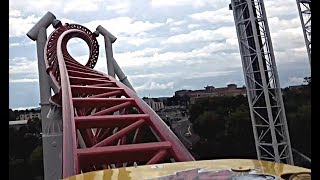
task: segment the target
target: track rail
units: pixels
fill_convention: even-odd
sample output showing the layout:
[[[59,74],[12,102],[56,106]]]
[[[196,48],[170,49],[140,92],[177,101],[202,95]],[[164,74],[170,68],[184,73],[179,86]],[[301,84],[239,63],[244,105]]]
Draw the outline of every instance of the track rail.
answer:
[[[142,100],[138,97],[136,93],[123,84],[112,77],[93,69],[97,61],[99,52],[99,47],[95,35],[86,28],[76,24],[65,24],[54,31],[48,39],[45,48],[45,60],[48,73],[56,85],[60,89],[58,93],[51,97],[50,101],[58,106],[62,106],[63,116],[63,178],[77,174],[90,171],[127,166],[152,164],[175,161],[193,161],[194,159],[178,138],[173,133],[152,109]],[[84,40],[88,44],[90,51],[88,63],[85,66],[77,62],[68,52],[66,46],[69,39],[78,37]]]

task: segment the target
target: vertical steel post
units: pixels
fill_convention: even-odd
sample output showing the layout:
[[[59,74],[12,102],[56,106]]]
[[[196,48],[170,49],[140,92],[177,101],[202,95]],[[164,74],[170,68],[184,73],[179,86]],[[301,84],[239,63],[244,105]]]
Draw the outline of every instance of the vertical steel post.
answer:
[[[59,120],[48,119],[47,115],[51,107],[49,100],[51,96],[51,80],[49,76],[46,72],[46,68],[44,60],[44,47],[46,43],[47,37],[46,30],[55,18],[55,16],[51,12],[47,12],[45,16],[42,17],[27,34],[28,37],[33,40],[36,40],[37,49],[38,67],[39,78],[40,96],[41,115],[42,127],[43,152],[44,170],[44,180],[53,180],[60,179],[62,174],[62,132],[53,127],[58,123]]]
[[[296,0],[300,18],[302,28],[306,46],[308,56],[310,65],[311,68],[311,5],[311,0]]]
[[[125,75],[116,61],[113,56],[112,47],[112,43],[114,43],[115,42],[117,38],[100,25],[95,29],[100,33],[100,34],[104,36],[106,52],[107,61],[108,69],[108,75],[114,76],[115,73],[117,75],[120,81],[121,82],[134,91],[135,91],[131,84]],[[110,72],[114,73],[113,74],[109,74],[109,69],[111,70]],[[109,64],[113,65],[111,66],[113,67],[109,67]]]
[[[233,11],[235,23],[238,39],[245,80],[247,89],[247,94],[249,105],[258,159],[269,160],[290,164],[293,164],[293,160],[289,135],[281,91],[275,59],[264,5],[262,0],[231,0],[231,7]]]
[[[115,69],[113,63],[113,56],[112,43],[116,41],[117,38],[114,36],[101,26],[99,26],[95,29],[104,36],[105,45],[105,49],[107,64],[108,75],[115,77]]]

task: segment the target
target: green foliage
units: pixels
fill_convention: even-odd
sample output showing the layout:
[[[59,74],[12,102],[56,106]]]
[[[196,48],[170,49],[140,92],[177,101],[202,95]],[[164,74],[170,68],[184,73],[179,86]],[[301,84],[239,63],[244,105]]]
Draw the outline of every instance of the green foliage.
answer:
[[[28,123],[28,128],[30,133],[36,134],[40,134],[42,132],[41,128],[42,129],[41,121],[38,117],[34,117],[34,118],[31,119],[33,120],[29,120]]]
[[[239,95],[240,96],[231,97],[225,96],[217,97],[213,97],[199,100],[199,101],[191,106],[190,111],[190,120],[192,123],[195,122],[196,118],[204,112],[206,111],[210,111],[214,112],[219,115],[220,115],[225,118],[229,113],[237,109],[239,106],[244,105],[242,108],[246,106],[247,108],[247,98],[243,96]]]
[[[27,125],[23,125],[16,129],[16,127],[9,127],[9,179],[35,179],[35,177],[42,179],[43,175],[43,166],[42,147],[41,134],[40,136],[41,130],[41,120],[37,118],[33,118],[33,120],[29,120]]]
[[[14,112],[13,113],[12,109],[9,109],[9,121],[15,121],[16,120],[16,116]]]
[[[289,131],[292,147],[296,149],[300,152],[311,158],[311,100],[311,91],[309,86],[305,86],[302,90],[289,90],[285,91],[284,96],[284,101],[286,112]]]
[[[220,97],[214,97],[201,100],[191,106],[190,112],[191,114],[190,120],[193,124],[194,130],[201,137],[202,141],[194,147],[196,154],[202,159],[243,157],[244,158],[254,158],[256,154],[253,140],[252,129],[248,105],[247,102],[247,98],[243,96],[239,96],[231,97],[224,96]]]
[[[225,158],[256,158],[255,145],[247,97],[242,96],[230,97],[222,96],[224,97],[216,97],[208,98],[197,101],[190,107],[190,120],[193,124],[194,131],[201,137],[201,141],[193,147],[194,153],[202,159]],[[288,124],[292,147],[311,158],[311,87],[307,85],[297,89],[292,89],[286,88],[283,92],[283,96]],[[311,78],[307,79],[310,83],[311,85]]]
[[[222,136],[223,136],[224,122],[224,120],[220,116],[215,113],[211,111],[205,111],[198,117],[194,123],[194,128],[196,133],[205,138],[216,138]],[[216,133],[211,133],[213,132],[218,132]]]
[[[33,161],[42,160],[43,158],[43,156],[42,145],[40,145],[36,147],[33,151],[30,156],[30,160]]]

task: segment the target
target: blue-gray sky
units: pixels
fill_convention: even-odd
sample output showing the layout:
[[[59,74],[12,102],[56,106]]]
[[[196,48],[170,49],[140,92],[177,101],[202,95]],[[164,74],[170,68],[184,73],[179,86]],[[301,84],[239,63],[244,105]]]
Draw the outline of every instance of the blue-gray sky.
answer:
[[[39,93],[38,74],[35,43],[24,34],[49,10],[64,23],[76,23],[81,24],[93,31],[98,25],[102,25],[118,38],[114,45],[114,56],[118,63],[126,74],[140,97],[147,96],[155,97],[164,96],[172,96],[177,89],[201,89],[205,86],[210,85],[217,87],[225,86],[230,83],[235,83],[239,86],[245,85],[232,11],[228,9],[229,0],[119,0],[115,1],[109,0],[72,0],[68,1],[58,0],[44,0],[40,1],[34,0],[10,0],[9,11],[9,76],[9,107],[15,109],[39,106]],[[310,75],[310,69],[295,0],[266,0],[265,4],[281,86],[297,85],[303,83],[303,78]],[[88,49],[83,41],[71,40],[68,45],[72,55],[83,63],[88,56]],[[100,47],[100,56],[95,69],[106,72],[106,64],[103,39],[99,35],[98,40]],[[48,35],[53,31],[51,26],[48,30]]]

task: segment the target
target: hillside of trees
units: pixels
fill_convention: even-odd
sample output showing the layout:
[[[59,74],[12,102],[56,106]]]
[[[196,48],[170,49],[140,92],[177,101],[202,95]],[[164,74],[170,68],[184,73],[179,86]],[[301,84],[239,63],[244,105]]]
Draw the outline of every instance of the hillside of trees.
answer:
[[[233,158],[245,158],[256,159],[256,153],[253,133],[247,97],[242,96],[230,97],[225,96],[223,97],[216,97],[208,98],[198,101],[190,107],[190,121],[192,122],[194,131],[202,138],[193,148],[193,153],[198,160],[210,159]],[[309,83],[298,89],[293,89],[285,88],[283,91],[283,96],[292,148],[311,158],[311,78]],[[294,157],[295,165],[310,168],[311,164],[300,158],[300,156],[294,153]]]

